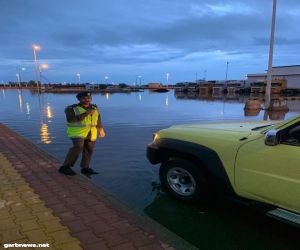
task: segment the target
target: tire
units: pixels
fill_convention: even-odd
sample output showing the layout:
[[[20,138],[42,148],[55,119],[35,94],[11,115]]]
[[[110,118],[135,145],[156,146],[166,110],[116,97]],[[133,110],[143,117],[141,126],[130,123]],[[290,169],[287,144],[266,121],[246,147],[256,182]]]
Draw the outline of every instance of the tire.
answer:
[[[176,199],[180,201],[187,202],[206,202],[208,197],[208,187],[205,176],[201,170],[202,166],[198,166],[192,162],[184,159],[176,158],[175,159],[171,159],[161,164],[160,169],[160,179],[162,186],[166,192]]]

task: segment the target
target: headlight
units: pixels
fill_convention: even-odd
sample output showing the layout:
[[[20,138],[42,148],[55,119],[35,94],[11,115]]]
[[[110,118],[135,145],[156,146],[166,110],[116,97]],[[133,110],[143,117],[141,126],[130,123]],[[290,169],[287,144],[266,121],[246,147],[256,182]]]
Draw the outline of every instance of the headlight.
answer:
[[[159,139],[159,135],[157,133],[153,133],[153,139],[152,137],[153,141],[155,141]]]

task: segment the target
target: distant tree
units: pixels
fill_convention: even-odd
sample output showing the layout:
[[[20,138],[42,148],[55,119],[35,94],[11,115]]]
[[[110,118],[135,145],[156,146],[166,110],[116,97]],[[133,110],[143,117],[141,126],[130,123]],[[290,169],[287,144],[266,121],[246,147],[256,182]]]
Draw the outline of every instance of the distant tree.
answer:
[[[105,84],[100,84],[98,85],[99,89],[106,89],[107,87],[107,85]]]
[[[128,85],[124,83],[121,83],[117,85],[121,88],[127,88],[128,86]]]
[[[36,82],[32,80],[31,79],[28,83],[28,86],[35,86],[36,84]]]

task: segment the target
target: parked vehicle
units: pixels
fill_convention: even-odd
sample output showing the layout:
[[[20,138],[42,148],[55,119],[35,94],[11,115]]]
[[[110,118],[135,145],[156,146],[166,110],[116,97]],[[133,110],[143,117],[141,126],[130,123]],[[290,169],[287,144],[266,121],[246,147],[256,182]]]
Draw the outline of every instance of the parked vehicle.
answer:
[[[269,216],[300,226],[300,116],[281,122],[268,121],[254,122],[195,124],[173,126],[162,130],[154,134],[153,142],[147,146],[147,157],[152,164],[160,164],[160,177],[162,185],[169,194],[181,201],[205,201],[216,193],[235,199],[254,207],[259,208]]]

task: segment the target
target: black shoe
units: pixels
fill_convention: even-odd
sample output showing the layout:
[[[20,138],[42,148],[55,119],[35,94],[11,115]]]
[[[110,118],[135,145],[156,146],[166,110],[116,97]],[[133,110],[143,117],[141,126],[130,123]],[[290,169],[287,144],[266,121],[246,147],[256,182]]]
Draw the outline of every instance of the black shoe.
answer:
[[[90,175],[94,174],[98,174],[99,173],[95,171],[91,168],[82,168],[81,171],[81,173]]]
[[[61,166],[58,171],[63,174],[72,176],[76,175],[76,171],[75,173],[70,167],[66,166]]]

